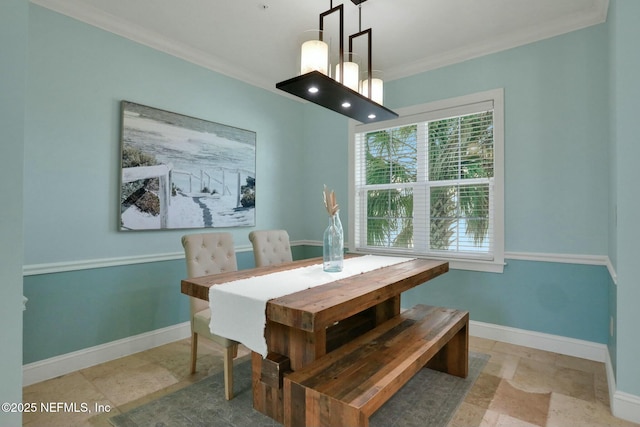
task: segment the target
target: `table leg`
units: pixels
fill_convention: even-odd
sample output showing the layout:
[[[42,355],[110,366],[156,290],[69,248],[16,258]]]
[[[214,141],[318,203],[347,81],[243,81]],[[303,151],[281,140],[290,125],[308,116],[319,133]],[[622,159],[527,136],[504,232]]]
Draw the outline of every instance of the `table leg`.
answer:
[[[381,324],[395,316],[400,313],[400,295],[385,300],[374,307],[375,311],[376,321],[376,326]]]
[[[281,355],[273,358],[279,359],[283,356],[289,358],[290,367],[293,372],[300,369],[330,351],[346,343],[398,314],[400,310],[400,295],[384,301],[373,307],[339,322],[334,326],[314,332],[309,332],[268,321],[265,333],[269,352]],[[283,405],[283,390],[273,378],[271,366],[267,366],[261,355],[257,353],[252,353],[252,369],[254,409],[282,423],[284,422]],[[264,369],[269,369],[268,379],[263,376]]]
[[[291,370],[299,369],[326,353],[326,329],[314,333],[304,331],[273,322],[268,322],[265,332],[270,353],[279,354],[277,358],[274,354],[274,359],[288,358]],[[265,369],[269,370],[269,377],[272,376],[272,367],[267,364],[260,354],[253,352],[252,357],[252,376],[254,409],[282,423],[284,422],[283,413],[283,390],[278,381],[274,381],[270,378],[265,378],[263,374]]]
[[[253,405],[254,409],[272,418],[281,423],[284,423],[283,405],[283,389],[270,386],[261,380],[262,365],[263,359],[259,353],[252,352],[252,377],[253,399]]]

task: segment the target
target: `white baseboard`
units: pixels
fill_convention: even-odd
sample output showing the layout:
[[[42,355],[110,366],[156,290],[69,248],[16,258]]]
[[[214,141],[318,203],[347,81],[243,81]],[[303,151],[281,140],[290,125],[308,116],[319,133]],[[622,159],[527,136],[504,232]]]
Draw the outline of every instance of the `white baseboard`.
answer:
[[[471,320],[469,333],[473,336],[572,356],[605,363],[607,375],[611,408],[614,416],[640,424],[640,397],[616,390],[616,383],[611,361],[606,345],[592,342],[491,324]],[[134,336],[29,364],[23,366],[23,386],[29,385],[122,357],[189,337],[190,333],[189,321],[184,323]]]
[[[623,419],[636,423],[640,423],[640,397],[616,390],[611,397],[611,402],[612,414],[617,417]]]
[[[180,324],[145,333],[51,358],[28,364],[23,366],[23,386],[29,385],[92,366],[182,339],[190,337],[190,326],[188,321]],[[470,321],[470,335],[474,336],[573,356],[610,364],[607,348],[604,344],[600,344],[558,336],[474,321]]]
[[[470,321],[470,335],[477,337],[489,339],[533,348],[586,359],[606,363],[608,352],[606,345],[597,343],[554,335],[530,331],[509,327],[475,321]]]
[[[179,324],[115,341],[28,364],[23,366],[23,386],[26,386],[112,360],[189,337],[191,334],[189,321]]]
[[[607,346],[603,344],[514,328],[474,321],[470,321],[470,335],[474,336],[537,349],[586,359],[605,363],[609,391],[611,412],[616,417],[640,424],[640,397],[623,392],[617,390],[614,371]]]
[[[640,397],[616,390],[617,389],[613,367],[609,354],[607,352],[607,360],[606,364],[608,384],[610,399],[610,405],[613,415],[619,418],[627,420],[636,423],[640,423]]]

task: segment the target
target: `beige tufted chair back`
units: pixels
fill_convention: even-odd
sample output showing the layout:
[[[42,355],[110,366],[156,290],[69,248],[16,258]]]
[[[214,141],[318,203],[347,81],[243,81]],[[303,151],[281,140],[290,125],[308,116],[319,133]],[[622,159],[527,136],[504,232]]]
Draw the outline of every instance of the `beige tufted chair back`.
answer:
[[[237,263],[232,235],[228,233],[203,233],[183,236],[181,241],[184,248],[188,278],[192,277],[237,271]],[[233,360],[238,354],[238,342],[214,334],[210,332],[211,314],[208,301],[190,297],[192,339],[191,344],[191,374],[196,373],[198,337],[203,336],[215,342],[224,348],[224,379],[225,397],[228,401],[233,398]]]
[[[253,231],[249,233],[249,239],[252,243],[256,267],[280,264],[293,261],[292,254],[289,240],[289,236],[286,230],[264,230],[260,231]]]
[[[186,235],[182,237],[182,244],[184,248],[187,268],[187,274],[189,278],[225,272],[237,271],[237,262],[232,234],[219,232],[221,233],[207,233]],[[195,298],[190,298],[192,317],[195,312],[203,310],[209,307],[209,302]]]

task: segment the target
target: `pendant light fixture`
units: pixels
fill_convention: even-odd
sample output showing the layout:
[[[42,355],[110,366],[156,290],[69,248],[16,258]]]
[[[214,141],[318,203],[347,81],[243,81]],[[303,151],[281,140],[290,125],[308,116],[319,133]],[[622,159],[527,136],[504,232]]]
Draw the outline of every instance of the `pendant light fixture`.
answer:
[[[359,9],[359,32],[349,36],[349,48],[345,59],[344,44],[344,34],[343,3],[335,7],[330,2],[330,9],[320,14],[320,30],[315,32],[315,38],[304,42],[301,47],[300,75],[276,84],[277,88],[304,99],[364,123],[370,123],[395,118],[399,115],[382,105],[382,80],[372,72],[372,55],[371,28],[361,31],[361,4],[367,0],[351,0]],[[329,45],[325,42],[324,25],[324,18],[334,13],[339,13],[339,52],[337,64],[329,64]],[[353,39],[367,35],[367,64],[366,77],[361,82],[359,67],[353,51]],[[335,65],[334,79],[329,74],[334,73],[330,65]]]

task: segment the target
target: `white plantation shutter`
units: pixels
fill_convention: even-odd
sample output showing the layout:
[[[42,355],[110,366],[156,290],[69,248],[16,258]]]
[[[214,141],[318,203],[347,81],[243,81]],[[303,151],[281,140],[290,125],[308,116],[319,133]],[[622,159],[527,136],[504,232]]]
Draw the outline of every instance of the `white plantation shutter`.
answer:
[[[372,124],[354,126],[352,154],[352,194],[350,250],[358,252],[402,254],[503,264],[502,118],[502,90],[485,93],[422,107],[422,111],[415,112],[417,108],[395,120]]]

